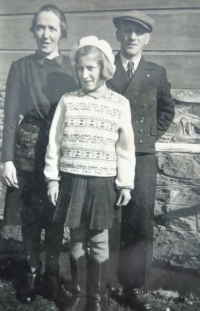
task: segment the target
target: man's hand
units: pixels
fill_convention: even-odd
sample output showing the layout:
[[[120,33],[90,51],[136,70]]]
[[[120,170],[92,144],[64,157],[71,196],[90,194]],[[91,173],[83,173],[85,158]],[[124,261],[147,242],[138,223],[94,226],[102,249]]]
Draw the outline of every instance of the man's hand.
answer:
[[[125,206],[127,205],[131,198],[130,190],[128,189],[120,189],[120,195],[118,200],[116,204],[116,205],[120,207]]]
[[[8,186],[16,188],[20,188],[18,186],[18,183],[16,169],[12,161],[8,161],[4,163],[4,172],[3,176],[6,182],[7,186]]]
[[[50,203],[52,203],[55,207],[57,202],[59,191],[59,186],[55,186],[48,188],[47,195]]]

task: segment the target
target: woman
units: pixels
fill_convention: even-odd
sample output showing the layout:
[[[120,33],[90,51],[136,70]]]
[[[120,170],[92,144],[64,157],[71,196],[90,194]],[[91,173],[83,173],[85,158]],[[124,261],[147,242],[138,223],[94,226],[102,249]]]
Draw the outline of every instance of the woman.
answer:
[[[46,148],[48,141],[48,134],[54,112],[59,100],[64,93],[76,90],[76,84],[72,76],[69,58],[60,54],[58,47],[60,40],[67,36],[67,25],[65,16],[58,8],[52,5],[45,5],[34,14],[31,30],[37,45],[36,53],[18,60],[11,65],[6,88],[2,162],[4,162],[4,177],[8,186],[5,207],[5,225],[22,225],[22,235],[25,245],[30,270],[25,283],[18,291],[17,295],[22,302],[27,303],[35,300],[40,271],[39,252],[41,228],[45,228],[46,258],[46,277],[51,289],[51,295],[57,296],[61,288],[58,281],[58,261],[63,234],[63,226],[51,222],[54,208],[48,201],[43,173]]]

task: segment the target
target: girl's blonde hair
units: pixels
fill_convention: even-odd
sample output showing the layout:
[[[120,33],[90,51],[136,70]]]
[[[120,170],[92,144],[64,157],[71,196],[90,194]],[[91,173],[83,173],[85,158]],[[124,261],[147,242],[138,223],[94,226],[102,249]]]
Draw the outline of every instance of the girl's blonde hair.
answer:
[[[75,57],[76,66],[76,70],[75,74],[78,79],[77,66],[78,61],[82,56],[91,55],[91,54],[95,55],[97,63],[100,65],[101,69],[101,74],[100,78],[105,81],[112,79],[113,76],[115,71],[115,68],[113,68],[105,54],[99,49],[97,47],[91,45],[85,46],[84,46],[77,51]]]

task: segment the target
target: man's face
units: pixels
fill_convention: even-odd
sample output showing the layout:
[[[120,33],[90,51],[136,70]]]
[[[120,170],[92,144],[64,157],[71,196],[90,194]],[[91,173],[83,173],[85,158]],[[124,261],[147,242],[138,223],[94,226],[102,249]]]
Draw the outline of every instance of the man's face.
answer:
[[[122,21],[122,22],[119,29],[118,29],[116,33],[117,41],[120,42],[122,55],[127,59],[130,59],[142,53],[142,52],[144,45],[148,44],[151,34],[147,32],[147,30],[138,24],[131,21]]]

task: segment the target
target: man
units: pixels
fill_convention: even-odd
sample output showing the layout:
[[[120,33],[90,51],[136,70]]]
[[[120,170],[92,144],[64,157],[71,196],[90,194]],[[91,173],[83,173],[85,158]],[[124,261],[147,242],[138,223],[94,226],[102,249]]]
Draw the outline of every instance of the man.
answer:
[[[136,155],[136,170],[135,185],[130,203],[122,209],[121,239],[120,244],[120,252],[117,273],[119,283],[123,286],[123,297],[130,306],[137,310],[150,310],[150,305],[138,301],[137,289],[144,285],[151,264],[153,245],[153,224],[156,183],[157,163],[155,153],[155,142],[165,133],[172,121],[174,116],[174,107],[170,93],[170,84],[167,79],[166,74],[166,70],[162,67],[154,63],[146,62],[142,56],[142,51],[145,45],[149,42],[153,28],[154,22],[150,17],[141,12],[136,11],[132,11],[114,18],[113,21],[117,29],[116,34],[117,40],[120,44],[120,50],[115,59],[116,71],[112,80],[109,80],[107,84],[109,88],[125,96],[130,102],[132,117],[132,123],[135,137]],[[112,238],[110,235],[111,243],[111,259],[112,257]],[[112,269],[114,265],[112,260]],[[111,289],[111,298],[113,293]],[[116,245],[116,238],[114,242]]]

